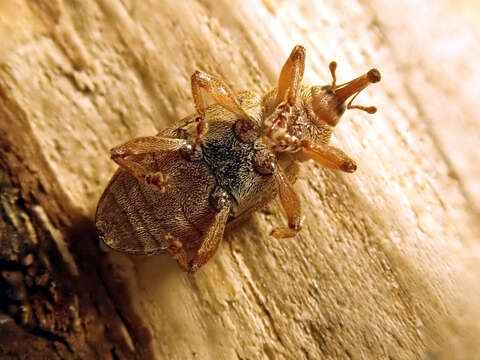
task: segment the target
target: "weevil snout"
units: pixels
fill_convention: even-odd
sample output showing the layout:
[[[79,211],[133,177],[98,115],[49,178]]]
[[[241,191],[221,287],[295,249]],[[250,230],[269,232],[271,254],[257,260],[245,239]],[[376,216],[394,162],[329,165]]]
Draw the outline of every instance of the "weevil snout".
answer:
[[[376,112],[376,107],[372,106],[368,107],[356,105],[352,105],[352,102],[358,94],[370,84],[379,82],[381,79],[381,74],[377,69],[373,68],[366,73],[346,83],[336,85],[336,76],[335,72],[337,66],[336,62],[331,62],[329,68],[333,79],[331,85],[323,86],[312,86],[312,108],[319,120],[322,120],[331,126],[336,126],[341,117],[346,109],[359,109],[372,114]],[[345,106],[346,99],[352,97],[350,101]]]
[[[379,71],[377,69],[373,68],[366,74],[367,76],[368,81],[371,83],[376,83],[380,81],[381,79],[381,75]]]

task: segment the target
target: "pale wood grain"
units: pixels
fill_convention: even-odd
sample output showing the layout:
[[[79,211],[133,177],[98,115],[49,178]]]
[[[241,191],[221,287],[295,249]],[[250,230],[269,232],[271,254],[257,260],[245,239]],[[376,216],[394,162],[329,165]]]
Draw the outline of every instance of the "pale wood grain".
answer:
[[[310,162],[302,166],[302,176],[295,186],[302,199],[306,218],[304,229],[295,239],[279,241],[267,236],[272,228],[285,220],[276,201],[227,235],[215,258],[193,277],[181,273],[169,257],[133,257],[111,252],[108,257],[114,271],[102,274],[112,297],[130,328],[135,347],[148,346],[157,359],[292,359],[297,358],[420,359],[430,355],[471,359],[480,348],[479,337],[478,228],[480,153],[476,149],[480,136],[478,110],[474,107],[480,51],[474,37],[449,16],[447,4],[430,5],[411,1],[401,5],[379,0],[346,3],[299,1],[191,1],[119,1],[105,0],[40,2],[19,1],[16,6],[1,5],[0,35],[6,44],[0,56],[0,86],[17,105],[24,119],[21,125],[0,123],[8,140],[17,141],[24,160],[37,174],[51,200],[68,209],[66,218],[92,217],[98,199],[116,165],[108,158],[108,149],[135,136],[151,135],[193,111],[189,78],[197,68],[220,76],[236,90],[252,89],[261,93],[274,85],[284,60],[296,43],[307,47],[306,83],[329,83],[328,61],[337,60],[339,81],[350,79],[374,66],[382,70],[383,80],[358,97],[357,103],[379,107],[376,116],[347,111],[336,133],[336,143],[358,162],[358,171],[350,176],[332,172]],[[126,286],[129,298],[115,292],[115,280]],[[56,219],[61,213],[54,206],[48,215]],[[29,133],[14,132],[29,128]]]

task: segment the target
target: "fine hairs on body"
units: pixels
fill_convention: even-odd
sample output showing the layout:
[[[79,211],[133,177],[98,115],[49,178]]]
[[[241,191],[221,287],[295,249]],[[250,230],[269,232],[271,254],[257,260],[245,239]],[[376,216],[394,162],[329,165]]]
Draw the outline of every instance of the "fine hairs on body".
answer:
[[[340,149],[329,144],[334,129],[346,109],[358,109],[373,114],[377,108],[352,105],[352,101],[367,85],[381,81],[380,71],[374,69],[346,83],[336,84],[336,62],[331,62],[329,66],[333,81],[329,86],[303,86],[302,81],[305,67],[306,49],[298,44],[293,49],[280,73],[277,87],[261,96],[251,91],[245,91],[235,94],[222,80],[198,70],[190,78],[196,113],[183,119],[174,127],[165,129],[157,135],[135,138],[111,150],[111,157],[120,167],[111,179],[98,204],[95,222],[100,239],[108,246],[116,250],[133,254],[150,254],[169,253],[183,271],[194,273],[214,255],[222,239],[226,227],[237,223],[278,195],[288,220],[288,226],[275,228],[270,234],[277,238],[294,237],[301,228],[303,218],[300,200],[292,185],[296,181],[299,163],[311,159],[331,169],[352,173],[357,169],[356,163]],[[214,104],[207,107],[201,89],[214,99]]]

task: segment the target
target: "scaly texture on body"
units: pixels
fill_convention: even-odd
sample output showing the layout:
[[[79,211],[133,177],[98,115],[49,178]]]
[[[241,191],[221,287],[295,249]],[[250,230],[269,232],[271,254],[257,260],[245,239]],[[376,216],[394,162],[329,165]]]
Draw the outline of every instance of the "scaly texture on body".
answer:
[[[474,2],[364,0],[347,4],[339,1],[283,0],[209,1],[18,0],[0,2],[0,161],[3,169],[1,187],[1,242],[0,281],[3,287],[0,329],[0,356],[39,357],[50,359],[308,359],[473,359],[480,351],[479,261],[480,151],[475,151],[480,140],[477,88],[480,81],[480,43],[459,15],[458,8],[469,7],[468,18],[475,19]],[[346,113],[330,141],[359,162],[355,175],[331,171],[310,160],[302,163],[295,186],[305,217],[301,231],[293,238],[276,241],[269,232],[285,222],[281,204],[276,199],[225,234],[215,256],[193,276],[181,272],[169,256],[134,256],[116,251],[101,252],[93,221],[98,199],[118,165],[109,159],[109,148],[136,137],[157,134],[161,129],[178,127],[177,121],[193,112],[189,75],[197,68],[225,79],[234,91],[250,89],[261,95],[278,85],[278,75],[293,46],[298,43],[309,49],[304,84],[330,84],[328,61],[337,59],[341,81],[348,81],[375,64],[382,72],[382,82],[358,96],[355,103],[373,103],[380,109],[373,117],[358,111]]]
[[[220,79],[199,71],[194,72],[191,78],[192,93],[198,115],[182,121],[180,126],[153,137],[143,137],[131,140],[111,150],[112,157],[121,167],[108,186],[100,200],[96,214],[96,226],[100,237],[106,244],[114,249],[135,254],[170,253],[182,270],[193,273],[214,255],[223,237],[224,230],[230,221],[235,221],[262,207],[278,193],[288,220],[288,227],[275,228],[270,234],[278,238],[294,237],[300,229],[303,219],[299,198],[292,185],[298,174],[285,169],[297,169],[295,162],[312,159],[329,168],[349,172],[356,171],[356,163],[341,150],[328,144],[335,126],[346,109],[359,109],[373,114],[377,108],[352,105],[353,100],[367,85],[380,81],[380,72],[375,69],[345,84],[336,85],[336,62],[331,62],[330,69],[333,80],[331,85],[302,87],[306,50],[297,44],[292,51],[279,76],[278,87],[261,97],[252,92],[244,92],[239,97]],[[218,105],[206,107],[201,89],[206,91]],[[196,249],[190,261],[186,249]]]

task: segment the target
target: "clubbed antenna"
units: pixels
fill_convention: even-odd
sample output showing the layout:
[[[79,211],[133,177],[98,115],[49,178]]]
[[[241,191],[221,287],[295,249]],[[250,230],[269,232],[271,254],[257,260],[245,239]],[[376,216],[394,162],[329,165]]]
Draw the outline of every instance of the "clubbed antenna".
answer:
[[[335,61],[331,61],[329,65],[329,69],[331,73],[332,79],[332,86],[331,84],[332,89],[335,89],[336,85],[336,73],[337,63]]]

